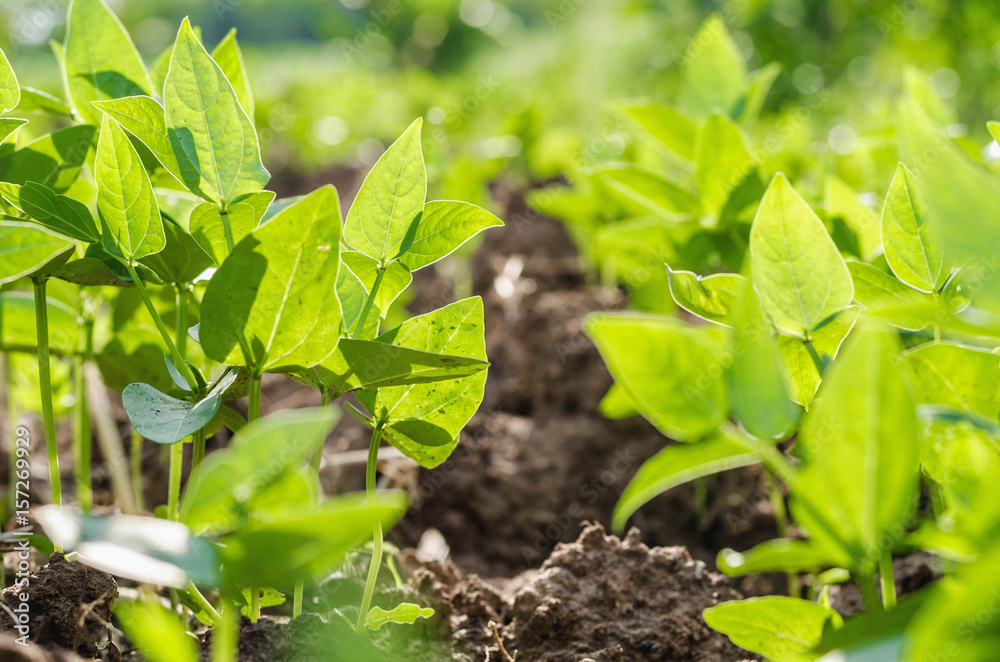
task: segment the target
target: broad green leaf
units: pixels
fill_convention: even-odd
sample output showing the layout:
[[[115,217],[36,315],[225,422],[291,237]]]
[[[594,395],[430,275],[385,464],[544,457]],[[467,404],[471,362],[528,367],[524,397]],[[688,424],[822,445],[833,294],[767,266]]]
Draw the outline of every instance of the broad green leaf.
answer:
[[[636,314],[593,314],[585,321],[584,330],[598,348],[616,382],[625,388],[639,412],[669,437],[683,441],[695,440],[715,430],[728,416],[728,408],[720,343],[704,329],[685,325],[674,319]]]
[[[415,271],[433,263],[452,253],[477,234],[491,227],[504,226],[503,222],[491,213],[475,205],[463,202],[442,200],[427,202],[419,218],[410,243],[399,259],[410,271]]]
[[[702,615],[709,626],[726,635],[737,645],[767,658],[784,662],[809,662],[821,656],[811,651],[821,639],[828,622],[835,628],[843,624],[840,615],[832,609],[810,601],[785,596],[769,596],[760,598],[726,602],[705,610]]]
[[[850,274],[844,261],[819,218],[791,186],[780,172],[770,184],[757,212],[750,234],[750,256],[754,280],[765,309],[777,327],[794,335],[808,336],[826,320],[844,310],[852,302],[854,291]]]
[[[887,194],[882,212],[881,227],[881,236],[886,259],[890,267],[899,279],[912,287],[925,292],[936,292],[944,274],[942,245],[936,228],[933,224],[922,187],[917,179],[903,164],[899,164]]]
[[[163,222],[165,237],[165,248],[156,254],[145,257],[142,262],[156,273],[164,282],[178,286],[189,285],[207,269],[213,265],[212,259],[201,249],[193,237],[173,221],[165,218]]]
[[[693,161],[696,142],[699,128],[697,124],[673,108],[659,104],[645,103],[638,104],[625,104],[620,107],[621,111],[663,145],[682,158]]]
[[[148,384],[134,383],[125,388],[122,394],[123,405],[135,430],[143,437],[160,444],[173,444],[181,441],[206,425],[215,415],[221,404],[223,394],[236,378],[236,370],[230,370],[203,398],[196,400],[179,400],[163,393]]]
[[[95,177],[98,187],[97,207],[103,228],[102,244],[109,253],[125,260],[135,260],[160,251],[165,245],[165,236],[152,185],[137,153],[122,128],[112,119],[104,117],[96,156]]]
[[[0,144],[4,144],[8,145],[4,149],[12,148],[16,136],[19,129],[28,123],[28,120],[15,118],[8,118],[0,118]]]
[[[778,340],[778,347],[783,363],[790,396],[792,400],[808,409],[820,384],[822,375],[816,366],[815,362],[801,338],[779,335]],[[853,327],[859,315],[858,308],[851,308],[813,332],[811,342],[812,347],[821,360],[827,362],[831,361],[836,357],[841,345]]]
[[[21,185],[0,182],[0,197],[30,219],[56,232],[77,240],[89,243],[100,243],[101,237],[99,227],[87,206],[70,197],[58,194],[43,185],[31,182]]]
[[[863,329],[830,368],[819,397],[804,419],[796,447],[803,459],[800,474],[805,491],[793,491],[793,499],[811,504],[813,510],[822,514],[830,526],[835,526],[862,573],[873,571],[881,555],[888,550],[886,540],[897,534],[914,511],[918,489],[918,428],[915,405],[903,377],[894,335]]]
[[[360,494],[336,497],[327,501],[313,513],[303,513],[301,509],[295,509],[269,522],[252,523],[223,539],[223,571],[228,581],[240,585],[258,584],[290,589],[296,581],[314,580],[342,561],[347,554],[370,538],[374,526],[381,525],[384,531],[390,529],[405,512],[408,504],[405,494],[398,491],[381,491],[373,499]]]
[[[212,57],[219,66],[232,86],[243,109],[252,123],[255,115],[255,105],[242,53],[236,38],[236,28],[232,28],[211,53]]]
[[[357,397],[368,409],[376,421],[384,425],[384,438],[423,467],[432,468],[442,463],[451,453],[459,441],[459,433],[481,404],[487,372],[481,371],[475,374],[447,381],[380,388],[375,391],[360,391]],[[484,337],[483,304],[479,296],[458,301],[433,312],[411,318],[398,327],[378,337],[379,342],[426,352],[487,360]]]
[[[909,307],[935,303],[933,299],[926,293],[916,290],[901,282],[891,275],[869,264],[848,260],[847,264],[854,284],[854,299],[865,308],[888,318],[891,323],[904,329],[918,330],[926,326],[930,319],[922,315],[906,315],[902,313]],[[891,311],[899,311],[899,314],[892,314]]]
[[[836,560],[832,559],[824,550],[808,541],[784,538],[778,538],[764,542],[742,553],[728,548],[720,551],[717,558],[717,566],[720,572],[729,576],[738,576],[752,574],[786,572],[815,572],[836,564]]]
[[[385,315],[393,301],[405,290],[412,280],[412,274],[404,265],[395,261],[388,264],[383,275],[374,303],[381,315]],[[341,256],[344,265],[355,275],[365,288],[366,297],[371,290],[377,277],[378,262],[374,259],[355,251],[342,251]]]
[[[280,592],[271,588],[255,589],[258,593],[258,606],[261,608],[276,606],[283,604],[287,601],[285,596]],[[250,588],[245,588],[242,592],[244,603],[240,607],[241,614],[248,619],[252,617],[252,597]]]
[[[134,96],[125,98],[95,102],[94,105],[106,115],[117,121],[120,125],[144,144],[167,171],[180,182],[186,185],[191,183],[186,180],[174,151],[162,106],[149,96]]]
[[[178,33],[164,89],[165,115],[169,138],[180,167],[184,184],[193,192],[208,200],[220,203],[230,203],[262,189],[270,179],[270,175],[261,163],[257,135],[232,86],[219,66],[206,51],[192,31],[189,21],[185,18]]]
[[[704,119],[717,110],[728,114],[734,110],[746,87],[747,68],[741,53],[721,18],[717,15],[712,15],[702,25],[692,38],[684,55],[681,88],[679,103],[683,111],[697,121]]]
[[[732,357],[727,373],[731,410],[751,434],[761,438],[775,438],[787,434],[798,421],[799,411],[789,399],[776,339],[763,311],[753,286],[746,282],[735,314],[732,345],[730,353]]]
[[[698,201],[690,192],[649,170],[636,166],[607,167],[596,173],[599,179],[614,192],[649,212],[671,219],[684,215],[695,214],[699,209]]]
[[[385,610],[378,606],[372,607],[367,616],[366,622],[367,629],[378,630],[383,626],[389,623],[412,624],[419,618],[431,618],[435,612],[431,607],[424,608],[417,604],[411,603],[402,603],[389,610]]]
[[[366,177],[348,214],[344,228],[344,239],[350,247],[383,263],[405,252],[413,223],[423,209],[426,195],[426,174],[420,138],[422,119],[418,118],[380,158]]]
[[[755,125],[761,110],[774,81],[780,73],[782,69],[781,65],[775,62],[771,62],[750,74],[747,80],[747,88],[746,95],[739,107],[739,112],[736,118],[741,126],[749,130]]]
[[[247,365],[254,372],[310,367],[320,362],[336,349],[341,327],[341,308],[335,293],[339,266],[340,214],[337,192],[332,186],[324,186],[284,210],[269,223],[246,236],[213,276],[203,298],[200,340],[206,355],[222,363]]]
[[[699,134],[696,151],[696,176],[701,204],[704,211],[712,216],[719,217],[729,198],[741,183],[748,177],[755,176],[759,179],[758,167],[747,147],[747,140],[742,130],[725,115],[714,113],[707,119]]]
[[[869,609],[846,620],[842,627],[835,628],[829,623],[820,643],[815,650],[821,654],[832,653],[823,660],[840,660],[844,662],[881,662],[913,659],[903,655],[902,648],[902,634],[925,603],[929,591],[921,590],[901,597],[898,604],[890,610]]]
[[[435,382],[474,375],[486,369],[490,363],[478,358],[432,353],[371,340],[342,338],[338,344],[336,351],[315,368],[313,375],[307,377],[322,385],[326,392],[337,397],[349,391]]]
[[[904,353],[903,365],[913,387],[916,401],[921,404],[930,404],[952,407],[967,414],[981,416],[996,422],[1000,419],[1000,356],[990,351],[947,342],[936,342],[922,345]]]
[[[688,271],[674,271],[668,263],[667,268],[670,292],[675,302],[689,312],[709,321],[731,327],[741,293],[747,279],[737,274],[718,274],[702,277]]]
[[[613,383],[602,399],[599,405],[599,410],[602,416],[609,419],[618,420],[638,415],[639,413],[631,399],[626,389],[619,384]]]
[[[338,275],[337,286],[337,297],[341,304],[343,319],[343,327],[345,331],[353,332],[364,308],[367,297],[368,291],[360,280],[348,268],[341,268]],[[373,340],[378,334],[380,319],[382,314],[377,305],[373,304],[370,309],[363,329],[355,336],[359,339]]]
[[[94,101],[150,94],[152,89],[147,71],[131,39],[122,24],[102,0],[72,0],[69,8],[63,59],[67,93],[80,116],[89,124],[100,124],[100,113],[90,103]]]
[[[629,517],[651,499],[676,486],[701,477],[760,462],[760,455],[722,433],[706,440],[691,444],[676,444],[668,446],[643,464],[624,490],[614,510],[613,525],[616,531],[623,531]]]
[[[197,206],[191,213],[188,227],[197,244],[208,254],[216,265],[220,265],[228,255],[228,245],[219,206],[209,201]],[[234,246],[258,226],[269,205],[276,195],[272,191],[262,191],[246,197],[239,202],[228,206],[227,215],[233,237]]]
[[[6,113],[14,109],[20,101],[21,91],[14,71],[2,50],[0,50],[0,114]]]
[[[33,353],[37,351],[37,329],[35,318],[34,297],[30,292],[6,291],[0,293],[0,350]],[[63,303],[51,297],[47,297],[47,314],[49,349],[54,355],[71,355],[83,351],[82,325],[79,314]]]
[[[0,284],[8,283],[43,271],[61,261],[65,261],[74,249],[74,244],[69,240],[46,229],[33,225],[9,221],[0,221]]]
[[[831,175],[824,180],[824,197],[826,208],[826,214],[829,219],[840,219],[856,239],[858,258],[869,259],[877,254],[881,239],[880,223],[872,211],[861,203],[858,192],[840,179]]]
[[[296,467],[318,447],[339,418],[339,410],[330,407],[281,411],[251,422],[244,426],[228,448],[212,453],[190,477],[182,503],[181,520],[198,533],[211,529],[215,533],[227,531],[235,526],[241,513],[256,495],[280,480],[285,470]]]
[[[20,102],[18,106],[18,113],[38,112],[51,114],[72,119],[73,111],[62,99],[43,91],[22,85]]]
[[[116,605],[114,614],[137,651],[149,662],[197,662],[197,640],[188,634],[185,624],[173,613],[153,598],[145,598],[135,601],[124,601]]]
[[[108,254],[99,244],[91,244],[87,247],[84,257],[73,260],[53,271],[51,275],[55,278],[82,285],[95,286],[108,286],[126,288],[133,286],[132,278],[122,262]],[[136,271],[143,283],[161,285],[165,282],[152,270],[141,262],[136,265]]]
[[[0,160],[0,180],[21,185],[31,181],[44,185],[59,193],[63,193],[77,180],[82,166],[86,161],[90,150],[94,147],[96,136],[96,127],[88,125],[80,125],[64,128],[43,136],[35,140]]]

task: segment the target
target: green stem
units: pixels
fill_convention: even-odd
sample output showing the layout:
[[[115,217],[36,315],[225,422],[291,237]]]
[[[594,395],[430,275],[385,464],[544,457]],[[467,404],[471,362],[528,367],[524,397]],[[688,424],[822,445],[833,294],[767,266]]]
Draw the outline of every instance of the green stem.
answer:
[[[183,463],[183,446],[184,442],[180,441],[170,446],[169,472],[168,485],[168,519],[175,521],[179,520],[179,503],[182,467]]]
[[[380,521],[373,526],[373,550],[360,611],[357,623],[356,630],[360,632],[364,631],[379,570],[381,563],[383,547],[383,534]],[[378,423],[373,430],[370,444],[366,470],[366,492],[369,500],[373,502],[376,494],[376,480],[378,453],[382,435],[382,424]]]
[[[194,472],[204,459],[206,447],[206,436],[205,429],[203,428],[195,432],[193,436],[193,447],[191,472]]]
[[[179,352],[164,323],[155,308],[148,294],[131,261],[127,261],[125,265],[148,311],[153,319],[162,338],[170,351],[171,358],[176,368],[188,383],[189,388],[193,391],[197,389],[197,382],[190,368]]]
[[[239,610],[237,606],[224,598],[221,602],[221,608],[220,620],[213,631],[212,639],[211,662],[235,662],[237,658],[239,623]]]
[[[871,610],[875,609],[879,601],[874,585],[874,577],[871,575],[861,575],[858,579],[860,589],[866,609]]]
[[[885,552],[880,559],[879,566],[883,607],[887,610],[896,606],[896,592],[891,552]]]
[[[248,423],[259,419],[261,414],[261,376],[258,374],[252,374],[249,386],[248,403]],[[254,623],[258,622],[261,613],[260,600],[260,588],[252,584],[249,588],[251,598],[250,609],[250,620]]]
[[[33,279],[36,320],[38,353],[38,366],[44,429],[48,461],[53,504],[61,505],[62,501],[58,451],[52,398],[48,333],[46,287],[46,279],[42,277]]]
[[[9,467],[8,498],[10,512],[15,511],[16,495],[15,485],[17,480],[16,473],[16,433],[18,418],[13,395],[13,373],[11,365],[11,354],[6,351],[3,355],[3,386],[4,402],[7,413],[7,432],[9,444],[8,451],[9,455],[8,462]]]
[[[144,510],[144,496],[142,467],[143,437],[132,427],[130,442],[130,464],[132,484],[133,491],[135,496],[136,507],[140,513]]]
[[[383,266],[376,269],[376,277],[371,291],[367,297],[361,313],[351,334],[351,338],[357,338],[360,333],[364,328],[365,323],[378,291],[386,269]]]
[[[90,360],[93,354],[93,334],[94,320],[86,315],[83,330],[84,354],[74,359],[74,390],[75,390],[73,439],[74,445],[75,472],[78,500],[84,513],[89,513],[92,507],[93,495],[91,470],[93,441],[84,374],[84,360]]]
[[[293,608],[292,619],[296,618],[301,615],[304,590],[304,582],[299,581],[295,584],[293,596]]]
[[[779,537],[784,538],[788,537],[788,516],[783,494],[779,482],[769,469],[765,469],[765,477],[769,494],[769,498]],[[786,575],[788,595],[792,597],[800,597],[801,589],[798,574],[789,571]]]
[[[188,334],[187,330],[188,322],[188,301],[186,293],[182,286],[178,286],[175,295],[176,312],[175,335],[178,355],[183,359],[186,357],[186,347]]]
[[[185,589],[193,600],[201,609],[205,611],[211,621],[211,625],[215,627],[223,620],[221,615],[199,590],[194,583],[189,580]]]
[[[233,234],[226,203],[222,203],[219,210],[220,218],[222,222],[227,246],[227,257],[232,254],[235,245]]]

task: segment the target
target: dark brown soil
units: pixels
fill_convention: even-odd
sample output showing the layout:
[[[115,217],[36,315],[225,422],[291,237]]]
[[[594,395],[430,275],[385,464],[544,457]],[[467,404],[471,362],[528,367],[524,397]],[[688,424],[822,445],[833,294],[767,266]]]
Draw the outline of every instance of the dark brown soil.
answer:
[[[98,642],[110,623],[113,605],[118,596],[118,587],[112,576],[80,563],[67,561],[61,553],[52,554],[47,565],[29,575],[27,587],[11,586],[3,590],[0,598],[7,607],[13,610],[20,606],[19,593],[28,592],[30,640],[45,648],[74,651],[84,657],[92,658],[99,655]],[[8,632],[13,630],[14,623],[5,609],[0,614],[0,627]]]

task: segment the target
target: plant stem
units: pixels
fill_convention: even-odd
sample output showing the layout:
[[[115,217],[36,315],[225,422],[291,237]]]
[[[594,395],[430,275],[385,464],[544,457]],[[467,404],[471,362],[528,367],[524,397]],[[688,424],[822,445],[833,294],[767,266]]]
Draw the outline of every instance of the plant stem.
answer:
[[[372,289],[367,297],[361,313],[351,334],[351,338],[356,338],[364,328],[365,323],[386,270],[383,266],[376,269],[376,277]]]
[[[769,498],[778,533],[781,538],[786,538],[788,534],[788,517],[784,499],[779,482],[770,470],[765,467],[765,480],[768,486]],[[786,573],[788,595],[792,597],[800,597],[801,589],[798,576],[794,571]]]
[[[896,607],[896,592],[891,552],[886,551],[880,559],[879,566],[883,607],[887,610]]]
[[[62,502],[58,452],[52,397],[48,335],[46,278],[33,278],[38,352],[38,366],[45,439],[47,451],[52,499],[52,503],[60,506]]]
[[[356,630],[360,632],[364,630],[381,562],[383,547],[383,534],[380,521],[373,526],[373,550],[368,573],[361,607],[357,623]],[[377,423],[372,433],[366,470],[366,491],[369,501],[373,502],[376,494],[376,480],[378,453],[382,435],[382,423]]]
[[[261,412],[261,375],[252,373],[249,385],[248,404],[248,423],[260,418]],[[259,620],[261,611],[260,602],[260,588],[252,584],[249,588],[251,598],[250,609],[250,618],[251,622],[255,623]]]
[[[234,239],[228,213],[227,204],[221,202],[219,212],[220,218],[222,222],[227,246],[227,257],[232,254],[234,247]]]
[[[8,451],[9,455],[8,462],[9,470],[8,495],[8,506],[11,513],[15,510],[16,494],[15,487],[17,478],[16,473],[16,432],[18,417],[15,406],[13,390],[13,376],[10,353],[6,352],[3,355],[3,386],[4,402],[7,413],[7,433],[9,445]]]
[[[206,435],[203,427],[194,433],[193,438],[193,447],[191,473],[200,465],[204,458],[206,446]]]
[[[74,448],[75,472],[78,500],[84,513],[89,513],[92,506],[93,496],[91,472],[92,456],[92,433],[84,375],[84,363],[93,356],[93,336],[94,320],[86,313],[83,330],[84,354],[74,359],[74,392],[75,390],[73,441]]]
[[[292,618],[294,619],[301,615],[304,590],[304,582],[300,580],[296,582],[293,595],[293,609]]]
[[[239,625],[239,611],[236,605],[223,598],[220,607],[220,620],[213,631],[211,657],[211,662],[235,662],[237,658]]]
[[[186,294],[182,287],[178,285],[175,295],[176,314],[175,331],[175,335],[178,354],[183,360],[186,356],[188,315],[188,302]]]
[[[220,614],[204,596],[193,582],[189,580],[185,588],[194,602],[206,612],[212,621],[211,626],[216,627],[223,620]]]
[[[168,485],[168,519],[175,521],[179,520],[179,503],[181,476],[183,461],[183,441],[180,441],[170,446],[169,472]]]
[[[144,509],[144,496],[142,466],[143,437],[132,427],[130,442],[130,464],[132,484],[133,491],[135,495],[136,507],[141,513]]]
[[[174,363],[176,368],[185,379],[193,392],[197,387],[197,383],[190,368],[179,352],[174,342],[170,337],[165,325],[155,308],[148,294],[131,261],[127,261],[125,265],[146,307],[154,321],[160,334],[170,351],[171,359]]]
[[[874,585],[874,577],[871,575],[863,575],[858,578],[860,589],[866,609],[871,610],[875,609],[879,604],[879,600]]]

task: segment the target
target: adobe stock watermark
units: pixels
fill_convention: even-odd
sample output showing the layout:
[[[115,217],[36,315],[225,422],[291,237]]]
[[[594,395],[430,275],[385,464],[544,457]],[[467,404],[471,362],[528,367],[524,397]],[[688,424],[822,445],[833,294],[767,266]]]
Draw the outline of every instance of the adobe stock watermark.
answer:
[[[11,532],[10,541],[18,555],[15,571],[15,585],[19,590],[14,595],[14,605],[0,603],[12,620],[13,626],[19,636],[15,639],[15,643],[25,647],[29,647],[30,625],[29,587],[30,557],[29,535],[33,532],[28,515],[30,500],[30,460],[31,444],[30,431],[25,426],[18,426],[14,431],[14,465],[13,476],[16,483],[10,488],[14,490],[15,521],[19,527]]]

